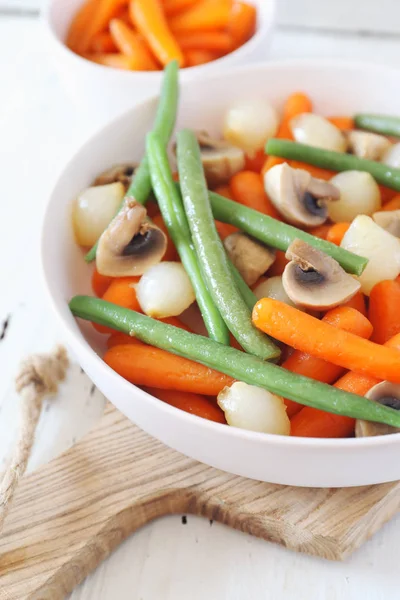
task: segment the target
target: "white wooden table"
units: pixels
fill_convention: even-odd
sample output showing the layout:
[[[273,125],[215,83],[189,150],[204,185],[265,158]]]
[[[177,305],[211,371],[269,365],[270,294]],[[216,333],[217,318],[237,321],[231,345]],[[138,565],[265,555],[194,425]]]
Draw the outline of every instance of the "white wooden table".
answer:
[[[40,24],[35,16],[38,0],[0,0],[0,153],[1,175],[0,268],[0,465],[10,448],[18,420],[18,400],[11,381],[21,358],[31,352],[48,350],[62,338],[48,309],[42,287],[39,263],[39,231],[46,199],[56,177],[70,155],[99,124],[73,110],[49,59]],[[400,531],[400,517],[390,523],[346,563],[337,564],[302,556],[198,518],[174,516],[149,525],[123,544],[109,559],[72,594],[72,600],[201,600],[205,598],[224,600],[270,599],[299,600],[393,600],[399,598],[398,574],[398,550]],[[310,0],[279,0],[279,24],[272,47],[272,57],[341,57],[400,65],[400,8],[398,0],[337,0],[333,3]],[[47,405],[41,420],[30,468],[34,468],[63,451],[88,430],[102,412],[104,400],[77,365],[73,365],[57,400]]]

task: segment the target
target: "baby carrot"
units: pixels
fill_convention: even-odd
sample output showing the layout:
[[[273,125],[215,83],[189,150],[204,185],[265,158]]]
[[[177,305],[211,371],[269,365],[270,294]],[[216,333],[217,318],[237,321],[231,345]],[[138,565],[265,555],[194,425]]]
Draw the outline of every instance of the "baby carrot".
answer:
[[[331,384],[339,378],[344,372],[343,368],[334,364],[301,351],[295,350],[287,360],[282,365],[282,367],[294,373],[300,374],[325,383]],[[367,339],[371,336],[372,330],[372,326],[367,318],[354,309],[346,307],[336,307],[325,314],[322,321],[335,327]],[[288,417],[291,417],[302,409],[302,405],[290,400],[285,399]]]
[[[400,209],[400,195],[396,195],[389,201],[384,204],[381,210],[386,211],[391,211]]]
[[[258,174],[251,171],[242,171],[232,176],[230,183],[230,188],[232,192],[234,200],[241,204],[277,219],[281,218],[279,213],[272,204],[265,192],[262,177]]]
[[[307,406],[294,416],[291,422],[291,435],[304,437],[333,438],[347,437],[352,435],[354,431],[355,419],[342,415],[334,414]],[[382,380],[366,375],[357,373],[350,371],[344,375],[335,383],[334,387],[340,390],[363,396],[373,387]],[[400,350],[400,335],[396,335],[384,345],[387,347]]]
[[[224,414],[215,401],[205,396],[198,394],[173,390],[164,390],[151,387],[144,387],[145,391],[170,405],[187,412],[209,420],[224,424],[226,424]]]
[[[400,383],[400,351],[382,346],[345,331],[339,330],[332,326],[291,306],[270,298],[264,298],[255,305],[253,312],[253,323],[260,329],[272,337],[293,347],[333,363],[342,367],[396,383]]]
[[[137,28],[146,40],[156,57],[163,65],[167,65],[172,60],[177,60],[179,65],[183,65],[183,54],[170,30],[161,6],[158,0],[131,0],[130,5],[131,16]]]
[[[110,348],[104,356],[104,361],[121,376],[134,384],[201,394],[215,397],[224,387],[232,384],[233,378],[191,360],[174,355],[164,350],[143,344],[127,344]]]
[[[355,128],[353,117],[343,116],[331,116],[333,117],[328,117],[328,121],[329,121],[334,125],[343,131],[349,131]]]
[[[219,186],[215,189],[215,193],[217,193],[222,196],[229,199],[233,199],[233,196],[232,191],[229,185],[225,184],[227,185],[221,185]]]
[[[342,240],[345,234],[349,228],[351,224],[347,222],[340,223],[336,223],[330,227],[328,231],[325,239],[330,242],[340,246]]]
[[[372,340],[379,344],[383,344],[395,335],[400,333],[400,283],[397,281],[386,280],[378,283],[373,287],[370,295],[369,306],[369,317],[374,328]]]
[[[307,231],[310,235],[312,235],[321,239],[327,240],[327,236],[331,226],[323,224],[312,228],[308,228]]]
[[[97,297],[102,297],[108,288],[114,278],[106,276],[100,274],[95,267],[92,276],[92,287],[93,291]]]
[[[285,268],[289,261],[286,257],[284,252],[280,250],[276,250],[275,256],[275,260],[268,271],[268,276],[270,277],[280,275],[282,275]]]
[[[253,171],[257,173],[261,173],[266,159],[265,153],[264,149],[260,149],[255,152],[254,155],[250,156],[247,153],[245,156],[245,170]]]
[[[215,221],[215,226],[220,237],[222,241],[223,240],[230,235],[238,230],[237,228],[232,226],[228,224],[223,223],[219,221]]]
[[[229,21],[231,5],[231,0],[220,0],[217,2],[214,0],[201,0],[186,10],[169,18],[169,25],[174,34],[185,32],[198,31],[203,31],[219,29],[223,29]],[[140,0],[147,3],[150,0]],[[137,2],[137,0],[132,1]]]
[[[77,51],[82,54],[87,53],[94,37],[96,35],[107,28],[109,22],[117,13],[122,4],[121,0],[98,0],[96,4],[96,9],[92,14],[81,33],[77,47]]]
[[[84,57],[98,64],[118,69],[127,70],[137,70],[137,62],[135,57],[131,56],[127,56],[121,53],[93,53],[87,54]]]
[[[253,5],[240,1],[233,1],[228,23],[227,24],[227,29],[233,41],[233,48],[238,48],[250,39],[256,31],[257,17],[256,9]]]
[[[367,312],[364,294],[360,291],[358,291],[352,298],[342,305],[342,306],[346,306],[355,309],[362,314],[362,315],[367,316]]]
[[[176,39],[179,45],[182,50],[206,50],[217,51],[223,53],[227,53],[231,48],[231,39],[227,33],[220,31],[194,31],[192,32],[176,34]]]
[[[140,278],[138,277],[123,277],[119,278],[113,278],[103,295],[102,299],[120,306],[141,312],[141,308],[137,299],[135,286],[138,282]],[[112,333],[111,329],[107,327],[93,323],[94,328],[101,333]]]
[[[184,55],[185,63],[186,67],[193,67],[208,63],[214,61],[221,57],[220,53],[215,51],[209,50],[192,49],[184,51]]]
[[[308,171],[313,177],[327,181],[331,179],[337,172],[330,170],[321,168],[310,164],[295,160],[287,160],[288,164],[295,169],[302,169]]]
[[[166,15],[170,17],[189,8],[194,5],[199,1],[197,0],[163,0],[163,8]]]
[[[290,126],[290,122],[295,116],[312,111],[313,109],[312,102],[306,94],[299,92],[297,92],[290,95],[287,99],[284,106],[282,119],[276,137],[282,139],[293,139],[292,131]],[[263,168],[263,174],[276,165],[281,164],[286,161],[281,158],[273,156],[268,156]]]
[[[130,57],[135,58],[136,63],[135,70],[146,71],[158,70],[159,67],[150,50],[142,38],[130,27],[120,19],[113,19],[110,23],[110,32],[115,44],[118,48],[120,52]]]
[[[114,53],[118,51],[118,48],[114,42],[114,41],[109,31],[101,32],[94,36],[91,43],[90,50],[95,53]]]
[[[98,0],[86,0],[82,5],[75,15],[69,29],[66,40],[66,45],[72,50],[76,52],[81,52],[81,39],[89,22],[93,17],[98,5]]]
[[[161,214],[159,214],[152,218],[154,224],[158,226],[165,234],[167,237],[167,248],[162,261],[179,261],[179,256],[174,244],[169,234],[168,230],[166,226],[163,218]]]

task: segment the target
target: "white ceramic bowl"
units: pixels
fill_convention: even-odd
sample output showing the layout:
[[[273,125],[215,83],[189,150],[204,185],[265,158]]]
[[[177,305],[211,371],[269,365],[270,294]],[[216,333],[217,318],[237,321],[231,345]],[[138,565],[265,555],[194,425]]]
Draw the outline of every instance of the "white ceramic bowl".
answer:
[[[139,102],[158,93],[162,76],[162,72],[128,72],[98,65],[82,58],[70,51],[63,43],[70,23],[78,7],[82,4],[83,0],[47,0],[47,4],[43,11],[43,17],[49,40],[49,55],[53,57],[72,99],[81,108],[83,103],[87,110],[100,116],[108,118],[132,107]],[[183,83],[195,79],[200,75],[223,70],[233,66],[263,60],[267,57],[274,18],[276,0],[250,0],[258,9],[258,28],[256,33],[249,41],[236,51],[216,61],[200,66],[182,70],[181,79]]]
[[[119,161],[136,160],[142,156],[145,133],[151,128],[157,101],[155,97],[143,103],[112,122],[86,143],[65,168],[50,199],[43,230],[43,266],[51,301],[69,345],[82,367],[100,390],[129,418],[146,431],[166,444],[191,457],[220,469],[254,479],[283,484],[323,487],[364,485],[400,479],[400,434],[372,438],[331,440],[299,438],[260,434],[210,422],[176,409],[149,395],[127,382],[102,362],[101,357],[104,342],[89,324],[75,321],[68,309],[67,301],[75,294],[90,293],[90,268],[84,263],[81,251],[74,242],[70,220],[70,210],[73,199],[102,170]],[[399,72],[388,68],[368,65],[309,61],[272,63],[231,70],[221,75],[183,85],[177,127],[194,126],[216,132],[220,129],[222,115],[234,98],[264,98],[279,107],[286,96],[295,90],[303,90],[311,95],[317,111],[323,114],[350,115],[357,111],[381,111],[390,114],[398,114]]]

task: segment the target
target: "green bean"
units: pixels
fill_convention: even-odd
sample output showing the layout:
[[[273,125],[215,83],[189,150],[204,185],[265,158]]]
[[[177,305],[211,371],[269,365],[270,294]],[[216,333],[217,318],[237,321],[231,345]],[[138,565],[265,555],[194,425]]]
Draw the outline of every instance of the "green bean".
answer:
[[[230,345],[229,331],[204,282],[191,237],[190,231],[179,192],[174,183],[165,146],[154,132],[147,136],[147,154],[150,170],[152,185],[165,223],[192,284],[205,325],[211,338],[223,344]]]
[[[368,260],[343,249],[331,243],[311,235],[290,225],[281,222],[273,218],[212,192],[209,192],[210,202],[215,219],[233,225],[267,245],[285,251],[296,238],[301,239],[335,259],[347,271],[352,274],[361,275],[367,264]]]
[[[271,139],[267,142],[266,151],[269,155],[281,157],[286,159],[297,160],[319,167],[336,171],[342,171],[355,170],[368,172],[374,177],[377,182],[390,188],[395,190],[400,191],[400,169],[393,168],[383,163],[360,158],[351,154],[337,152],[323,149],[282,139]]]
[[[165,144],[167,144],[174,128],[177,111],[178,97],[179,92],[178,83],[178,77],[179,69],[177,61],[174,60],[167,65],[164,72],[164,77],[153,129],[160,137]],[[127,198],[133,198],[141,204],[145,204],[151,192],[151,182],[149,166],[147,156],[145,155],[136,171],[129,188],[126,193],[125,197],[120,206],[118,212],[122,207]],[[85,257],[86,262],[92,262],[96,256],[98,240]]]
[[[263,359],[272,359],[279,355],[279,350],[271,340],[256,330],[251,321],[251,313],[240,293],[233,278],[225,251],[216,229],[208,197],[208,192],[203,170],[199,146],[194,133],[188,130],[183,130],[177,134],[177,158],[183,201],[199,263],[212,297],[230,331],[245,350]]]
[[[354,121],[357,128],[363,129],[390,136],[400,137],[400,117],[387,116],[376,114],[355,114]]]
[[[233,348],[224,346],[208,338],[193,334],[143,315],[96,298],[85,296],[76,296],[69,304],[71,312],[77,317],[101,324],[123,332],[149,344],[215,369],[240,381],[266,389],[271,392],[305,405],[333,413],[387,424],[396,427],[400,427],[400,412],[365,398],[291,372],[283,368],[267,362]]]
[[[250,311],[252,311],[257,301],[256,296],[244,280],[242,276],[238,270],[228,257],[229,264],[233,278],[238,289],[242,297]]]

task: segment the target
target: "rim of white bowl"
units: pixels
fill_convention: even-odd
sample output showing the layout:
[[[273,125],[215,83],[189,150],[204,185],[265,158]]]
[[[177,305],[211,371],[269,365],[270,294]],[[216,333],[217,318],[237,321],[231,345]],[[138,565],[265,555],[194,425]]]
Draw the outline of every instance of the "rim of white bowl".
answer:
[[[65,320],[58,307],[59,302],[48,273],[50,261],[46,239],[53,220],[52,215],[57,198],[55,193],[64,174],[80,154],[98,138],[103,138],[108,129],[112,129],[117,122],[126,118],[128,114],[147,104],[155,101],[160,96],[154,95],[115,117],[87,140],[73,155],[59,174],[48,201],[42,223],[41,238],[41,265],[42,275],[52,308],[67,335],[72,349],[76,344],[88,359],[107,372],[117,385],[122,385],[128,393],[132,389],[147,402],[152,402],[160,411],[168,413],[175,418],[202,428],[214,430],[221,436],[235,437],[264,444],[330,449],[353,450],[397,445],[400,441],[400,433],[382,436],[359,438],[342,438],[338,439],[285,436],[251,431],[210,421],[169,405],[129,382],[113,370],[100,358],[80,332],[76,332]],[[278,61],[260,62],[249,65],[232,67],[223,73],[226,75],[248,71],[278,70],[286,67],[320,68],[320,67],[350,70],[361,69],[371,71],[384,71],[398,78],[400,73],[400,68],[358,61],[351,62],[338,60],[312,59],[284,59]],[[205,80],[221,79],[221,73],[210,73],[200,79]],[[183,82],[184,86],[196,85],[198,81]]]
[[[251,52],[259,42],[266,30],[272,29],[275,19],[277,0],[269,0],[260,11],[258,18],[256,33],[244,44],[237,49],[222,57],[206,64],[191,67],[183,68],[182,73],[186,72],[202,74],[215,67],[222,66],[229,62],[231,58],[240,58],[241,56]],[[146,77],[150,80],[162,77],[163,70],[157,71],[127,71],[110,67],[93,62],[82,57],[69,49],[54,29],[53,23],[51,17],[53,6],[55,0],[48,0],[42,10],[41,15],[48,33],[60,51],[67,55],[78,63],[86,65],[99,71],[116,73],[125,78],[137,76]]]

